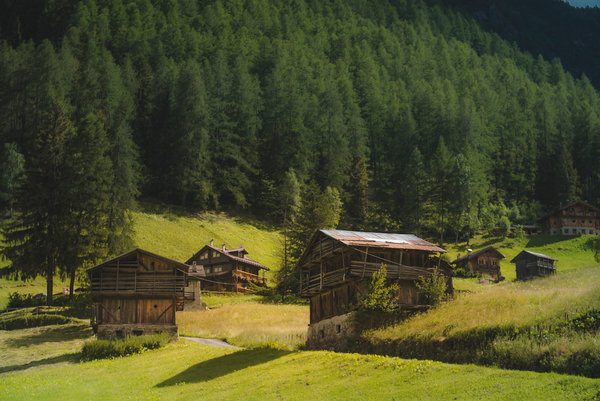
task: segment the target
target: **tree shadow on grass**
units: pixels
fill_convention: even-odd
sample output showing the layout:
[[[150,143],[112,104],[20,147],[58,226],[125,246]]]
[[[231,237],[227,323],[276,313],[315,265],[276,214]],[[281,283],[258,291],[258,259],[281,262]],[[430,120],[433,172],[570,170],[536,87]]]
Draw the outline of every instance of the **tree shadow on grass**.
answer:
[[[54,326],[46,327],[37,333],[22,337],[8,339],[4,341],[8,346],[15,347],[23,347],[45,343],[54,342],[60,342],[81,339],[86,339],[92,336],[93,334],[91,327],[86,325],[80,324],[82,325],[74,325]]]
[[[244,350],[205,361],[192,366],[176,375],[156,385],[156,387],[163,387],[172,386],[181,383],[193,383],[204,382],[253,366],[268,362],[289,354],[291,351],[286,351],[271,349],[255,349],[251,350]]]
[[[542,247],[548,245],[570,240],[577,237],[572,235],[571,236],[565,235],[537,235],[531,237],[527,243],[526,247]],[[596,237],[590,236],[585,245],[589,248],[593,248],[593,241]]]
[[[7,372],[24,370],[33,367],[55,364],[65,362],[70,362],[74,363],[78,362],[80,357],[80,353],[70,353],[68,354],[64,354],[35,361],[32,361],[24,364],[18,365],[12,365],[8,366],[0,367],[0,374]]]

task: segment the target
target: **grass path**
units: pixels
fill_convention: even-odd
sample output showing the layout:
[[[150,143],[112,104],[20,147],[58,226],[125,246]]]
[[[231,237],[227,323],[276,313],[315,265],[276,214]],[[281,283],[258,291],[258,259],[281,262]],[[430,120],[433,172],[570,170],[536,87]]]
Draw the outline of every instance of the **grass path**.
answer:
[[[117,400],[239,400],[366,400],[397,399],[442,400],[592,400],[600,396],[600,380],[565,375],[512,371],[466,365],[459,366],[434,362],[353,354],[338,354],[324,351],[312,352],[294,352],[272,349],[235,350],[210,347],[182,340],[163,349],[127,357],[81,363],[60,360],[56,364],[0,374],[0,391],[3,400],[55,400],[59,398]]]

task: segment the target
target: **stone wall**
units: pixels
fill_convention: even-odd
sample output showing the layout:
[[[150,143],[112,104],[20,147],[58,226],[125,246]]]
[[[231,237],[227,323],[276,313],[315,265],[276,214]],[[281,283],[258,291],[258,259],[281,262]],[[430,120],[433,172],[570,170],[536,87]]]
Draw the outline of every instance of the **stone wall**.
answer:
[[[332,317],[309,325],[307,339],[307,348],[312,349],[342,351],[346,349],[348,339],[353,333],[354,327],[352,318],[355,313],[351,312],[346,314]]]
[[[123,338],[128,336],[151,335],[161,333],[166,333],[174,338],[178,337],[178,325],[162,325],[140,324],[102,324],[97,326],[97,339],[110,339]]]

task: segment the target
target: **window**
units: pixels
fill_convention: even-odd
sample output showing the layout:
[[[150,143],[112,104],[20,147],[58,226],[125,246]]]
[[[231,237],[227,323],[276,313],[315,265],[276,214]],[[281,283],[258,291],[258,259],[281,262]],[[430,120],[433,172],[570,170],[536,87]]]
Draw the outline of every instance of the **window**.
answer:
[[[224,269],[223,268],[222,266],[215,266],[213,269],[214,274],[215,273],[220,272]]]
[[[589,223],[592,224],[592,220],[589,220]]]
[[[212,268],[210,267],[206,267],[205,269],[207,274],[213,273],[212,272]]]

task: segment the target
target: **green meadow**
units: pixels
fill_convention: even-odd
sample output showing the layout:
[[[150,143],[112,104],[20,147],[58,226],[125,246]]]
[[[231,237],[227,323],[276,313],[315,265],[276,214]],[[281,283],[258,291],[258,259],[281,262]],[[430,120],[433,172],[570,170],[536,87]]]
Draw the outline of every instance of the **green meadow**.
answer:
[[[260,348],[237,350],[210,347],[190,342],[182,339],[162,349],[131,356],[88,362],[78,362],[77,348],[90,333],[74,324],[69,339],[61,342],[51,335],[52,330],[65,330],[55,326],[44,329],[51,336],[44,341],[36,329],[28,329],[17,332],[0,332],[0,341],[3,347],[9,345],[26,356],[20,357],[14,355],[8,360],[0,361],[0,390],[3,400],[101,399],[106,400],[238,400],[369,400],[392,399],[448,400],[595,400],[600,394],[600,380],[574,376],[505,370],[467,365],[457,365],[370,355],[332,353],[325,351],[292,351],[270,348]],[[47,346],[51,351],[36,357],[29,356],[28,343]]]

